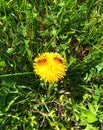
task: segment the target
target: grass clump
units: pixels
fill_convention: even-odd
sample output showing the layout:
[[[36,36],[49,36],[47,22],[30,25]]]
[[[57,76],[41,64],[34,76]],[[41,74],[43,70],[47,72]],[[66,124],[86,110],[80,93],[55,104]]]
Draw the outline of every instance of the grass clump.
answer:
[[[102,8],[103,4],[102,0],[93,0],[91,1],[87,0],[84,2],[80,0],[73,0],[75,1],[65,0],[55,1],[49,0],[45,1],[41,0],[40,1],[24,0],[20,1],[6,0],[7,1],[1,0],[0,3],[0,72],[0,130],[32,130],[36,129],[49,130],[65,130],[69,129],[74,130],[80,129],[89,130],[98,130],[103,129],[103,60],[103,12]],[[67,67],[68,67],[66,75],[63,80],[59,81],[58,83],[52,84],[45,83],[38,78],[33,71],[33,61],[36,56],[40,53],[45,52],[45,51],[50,52],[52,51],[61,54],[67,61]]]

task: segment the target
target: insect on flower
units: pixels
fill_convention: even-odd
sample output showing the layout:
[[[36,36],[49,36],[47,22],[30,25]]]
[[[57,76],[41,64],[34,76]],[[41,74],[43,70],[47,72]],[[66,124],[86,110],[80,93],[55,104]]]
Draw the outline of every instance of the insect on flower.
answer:
[[[34,68],[34,72],[39,76],[42,81],[43,79],[45,83],[46,82],[52,83],[57,82],[63,78],[66,74],[67,67],[66,64],[66,60],[59,54],[55,52],[56,53],[52,52],[44,52],[44,53],[38,56],[34,59],[33,68]]]
[[[46,63],[46,59],[44,58],[45,59],[38,60],[38,64],[40,65],[44,65]]]
[[[55,61],[59,63],[63,63],[62,59],[58,58],[59,57],[54,57],[54,61]]]

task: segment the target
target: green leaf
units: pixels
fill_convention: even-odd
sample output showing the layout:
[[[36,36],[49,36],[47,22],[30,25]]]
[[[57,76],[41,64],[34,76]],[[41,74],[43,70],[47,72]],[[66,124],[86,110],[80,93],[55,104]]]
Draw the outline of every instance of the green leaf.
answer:
[[[98,120],[95,114],[91,112],[88,111],[86,114],[87,120],[88,123],[92,123]]]
[[[5,61],[0,61],[0,67],[5,67],[6,65]]]
[[[95,127],[91,124],[87,124],[86,128],[83,130],[99,130],[99,128]]]
[[[96,66],[98,73],[102,70],[103,70],[103,62],[101,62],[97,65]]]

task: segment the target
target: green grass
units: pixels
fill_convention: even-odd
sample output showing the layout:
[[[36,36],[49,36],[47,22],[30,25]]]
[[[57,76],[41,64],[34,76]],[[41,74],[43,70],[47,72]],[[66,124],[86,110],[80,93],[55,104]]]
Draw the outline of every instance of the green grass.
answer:
[[[83,0],[42,0],[38,1],[34,0],[0,0],[0,130],[70,130],[103,130],[103,0],[85,0],[83,3]],[[44,83],[37,77],[33,71],[33,59],[39,54],[46,51],[51,51],[59,53],[66,58],[68,66],[67,74],[63,80],[53,85],[49,93],[49,85]]]

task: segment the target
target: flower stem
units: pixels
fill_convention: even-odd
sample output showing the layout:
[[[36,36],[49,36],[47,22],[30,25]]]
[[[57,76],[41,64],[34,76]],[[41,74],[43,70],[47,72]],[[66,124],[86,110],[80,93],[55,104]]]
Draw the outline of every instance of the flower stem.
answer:
[[[53,85],[52,83],[49,83],[48,88],[47,96],[49,97],[51,93]]]

